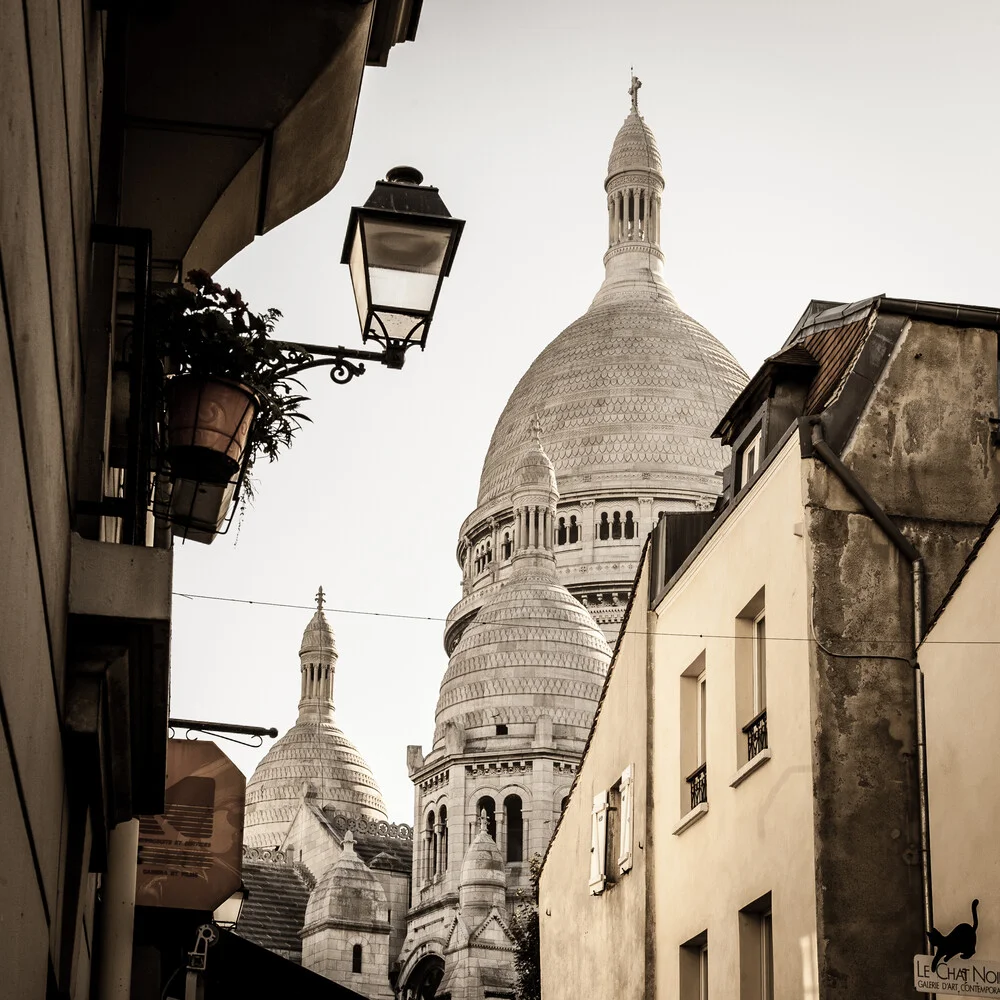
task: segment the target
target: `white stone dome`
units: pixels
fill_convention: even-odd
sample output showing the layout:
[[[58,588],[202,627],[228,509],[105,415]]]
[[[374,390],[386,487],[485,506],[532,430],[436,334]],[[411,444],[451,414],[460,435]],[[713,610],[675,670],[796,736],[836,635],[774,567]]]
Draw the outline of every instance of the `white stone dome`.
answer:
[[[322,587],[316,597],[319,606],[305,629],[300,647],[301,693],[298,718],[294,726],[271,746],[247,783],[244,840],[247,847],[279,847],[304,798],[348,815],[387,821],[387,811],[380,789],[366,760],[334,721],[333,684],[337,655],[333,632],[322,609]]]
[[[541,352],[514,389],[496,425],[482,469],[478,505],[483,509],[510,495],[515,485],[514,472],[522,453],[526,432],[537,414],[543,424],[546,451],[554,464],[563,500],[580,493],[641,488],[679,478],[686,487],[716,493],[725,458],[720,444],[709,436],[747,380],[743,370],[721,343],[679,308],[667,288],[651,286],[649,294],[600,302],[567,328]]]
[[[609,181],[618,174],[630,171],[648,171],[662,176],[662,162],[654,134],[634,106],[616,136],[608,162],[608,175]]]
[[[660,515],[667,512],[711,509],[720,491],[728,452],[710,434],[746,383],[746,374],[722,343],[681,309],[664,278],[664,257],[660,246],[664,182],[661,161],[652,132],[637,111],[638,79],[632,78],[632,107],[613,143],[605,186],[609,238],[604,256],[605,278],[588,310],[546,346],[518,382],[497,421],[482,469],[476,506],[461,525],[456,553],[463,570],[463,597],[451,610],[445,632],[445,649],[453,652],[462,633],[489,595],[502,585],[511,571],[512,497],[518,485],[516,470],[528,427],[536,417],[543,427],[542,439],[559,483],[556,560],[560,581],[586,605],[612,642],[618,633],[644,540]]]
[[[381,791],[369,766],[355,746],[334,723],[310,719],[304,723],[297,723],[270,748],[247,783],[244,841],[248,847],[278,846],[305,796],[312,797],[320,807],[329,806],[346,814],[387,821],[387,811]]]
[[[531,730],[519,734],[519,727],[533,727],[542,716],[551,717],[556,744],[581,749],[588,735],[612,653],[600,628],[579,602],[555,580],[553,570],[516,574],[494,595],[489,597],[454,649],[441,685],[436,712],[434,747],[444,747],[446,725],[453,722],[463,729],[467,743],[495,736],[497,723],[507,725],[512,735],[529,735]]]

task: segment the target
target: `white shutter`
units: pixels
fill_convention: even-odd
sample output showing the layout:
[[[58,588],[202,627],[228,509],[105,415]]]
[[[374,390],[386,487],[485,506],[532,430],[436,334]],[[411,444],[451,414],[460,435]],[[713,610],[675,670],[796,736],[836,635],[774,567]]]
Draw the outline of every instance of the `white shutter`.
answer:
[[[608,794],[606,790],[594,796],[593,802],[590,889],[592,894],[601,894],[605,888],[606,878],[605,866],[608,802]]]
[[[623,874],[630,870],[632,865],[633,813],[633,765],[630,764],[621,775],[620,784],[620,854],[618,860],[619,872]]]

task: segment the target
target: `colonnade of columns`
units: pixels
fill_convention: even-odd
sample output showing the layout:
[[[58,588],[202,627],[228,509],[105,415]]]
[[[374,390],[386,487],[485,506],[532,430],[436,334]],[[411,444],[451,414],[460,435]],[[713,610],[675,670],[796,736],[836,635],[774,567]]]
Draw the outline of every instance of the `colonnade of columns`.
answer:
[[[658,245],[660,238],[660,195],[647,187],[624,187],[611,193],[608,200],[609,216],[609,245],[613,246],[625,241],[641,241]]]
[[[538,550],[551,551],[554,547],[554,518],[552,510],[548,505],[524,505],[515,510],[514,531],[514,551]]]

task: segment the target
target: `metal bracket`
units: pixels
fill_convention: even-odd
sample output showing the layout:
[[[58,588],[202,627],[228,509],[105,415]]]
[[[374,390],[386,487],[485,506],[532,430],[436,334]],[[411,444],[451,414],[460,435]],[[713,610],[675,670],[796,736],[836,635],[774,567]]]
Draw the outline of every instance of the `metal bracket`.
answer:
[[[203,971],[207,968],[207,956],[208,948],[216,943],[219,938],[219,930],[213,923],[207,923],[199,926],[196,932],[196,938],[194,949],[188,953],[187,970],[196,972]]]

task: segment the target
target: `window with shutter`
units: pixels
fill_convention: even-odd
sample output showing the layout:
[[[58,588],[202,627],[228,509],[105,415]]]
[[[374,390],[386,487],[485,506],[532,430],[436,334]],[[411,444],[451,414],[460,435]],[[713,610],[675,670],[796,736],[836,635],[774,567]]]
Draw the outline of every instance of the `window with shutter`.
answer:
[[[605,867],[608,805],[608,791],[603,791],[594,796],[592,820],[592,836],[590,886],[591,894],[599,894],[603,892],[606,884],[606,871]]]
[[[619,826],[620,852],[617,861],[620,874],[624,874],[630,870],[632,865],[633,813],[633,765],[630,764],[622,774],[620,781],[620,813]]]

